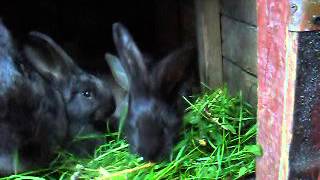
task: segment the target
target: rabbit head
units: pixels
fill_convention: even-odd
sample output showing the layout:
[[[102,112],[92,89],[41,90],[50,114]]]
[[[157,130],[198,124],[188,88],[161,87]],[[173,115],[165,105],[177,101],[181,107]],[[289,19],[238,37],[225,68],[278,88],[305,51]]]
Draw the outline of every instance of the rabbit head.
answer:
[[[67,121],[64,109],[64,105],[61,94],[46,83],[41,76],[30,68],[25,62],[23,57],[19,55],[18,50],[14,44],[9,31],[0,20],[0,113],[0,175],[10,174],[41,165],[48,164],[55,152],[63,143],[67,135]],[[18,156],[19,162],[14,163]]]
[[[28,58],[28,59],[38,72],[55,88],[62,94],[65,105],[67,116],[70,124],[69,133],[70,137],[74,138],[75,136],[94,133],[99,133],[106,130],[105,128],[101,128],[101,125],[105,127],[107,118],[115,111],[115,101],[110,88],[106,81],[91,74],[87,73],[77,66],[68,54],[55,42],[48,36],[38,32],[31,32],[29,35],[29,40],[24,49],[25,54]]]
[[[120,23],[113,24],[113,36],[116,48],[118,52],[120,61],[128,77],[129,95],[128,113],[125,122],[126,130],[126,135],[132,151],[142,156],[145,160],[154,161],[158,161],[164,159],[171,151],[177,139],[182,121],[182,109],[178,103],[180,98],[179,92],[184,81],[187,77],[189,68],[192,61],[191,55],[192,47],[176,51],[148,68],[146,64],[150,60],[146,60],[138,48],[132,37],[126,28]]]

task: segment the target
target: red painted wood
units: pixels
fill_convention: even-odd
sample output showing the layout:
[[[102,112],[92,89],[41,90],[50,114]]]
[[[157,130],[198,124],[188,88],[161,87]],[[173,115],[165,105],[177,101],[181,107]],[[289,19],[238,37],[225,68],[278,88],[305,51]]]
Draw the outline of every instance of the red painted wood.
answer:
[[[259,127],[258,141],[262,146],[264,152],[263,157],[258,159],[256,173],[257,179],[279,179],[279,167],[281,156],[281,137],[282,123],[284,120],[284,113],[285,80],[286,76],[285,72],[286,68],[286,44],[288,20],[289,5],[287,0],[257,0],[258,22],[258,80],[259,84],[258,91],[258,129]]]

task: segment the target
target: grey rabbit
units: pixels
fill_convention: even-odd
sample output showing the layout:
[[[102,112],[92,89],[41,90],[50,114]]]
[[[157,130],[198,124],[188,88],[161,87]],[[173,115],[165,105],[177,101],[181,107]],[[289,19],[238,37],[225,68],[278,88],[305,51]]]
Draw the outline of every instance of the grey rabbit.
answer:
[[[38,32],[31,32],[28,39],[25,43],[23,50],[15,45],[9,31],[0,20],[0,136],[2,139],[0,142],[0,176],[2,176],[49,165],[50,161],[54,158],[58,149],[66,147],[73,152],[80,154],[87,154],[103,141],[94,139],[90,140],[71,143],[77,136],[91,134],[102,135],[106,130],[106,120],[112,114],[115,109],[115,102],[109,86],[106,81],[102,79],[87,73],[80,69],[66,53],[50,37]]]
[[[110,87],[107,81],[103,79],[86,72],[76,65],[70,56],[55,42],[48,36],[39,32],[31,32],[28,40],[24,47],[24,51],[27,58],[33,66],[50,84],[55,89],[61,93],[65,104],[66,114],[69,121],[69,126],[68,135],[71,140],[79,136],[94,135],[103,135],[107,129],[107,121],[110,116],[115,110],[115,101]],[[97,139],[87,139],[89,140],[74,142],[69,149],[74,152],[81,155],[86,155],[93,151],[95,147],[104,141]]]
[[[164,160],[168,156],[178,139],[179,132],[182,121],[183,112],[184,108],[181,96],[185,91],[184,85],[193,68],[192,65],[196,57],[195,49],[191,46],[187,46],[173,52],[161,60],[157,62],[145,58],[138,48],[131,35],[125,26],[116,22],[113,26],[113,38],[119,56],[119,60],[123,68],[127,75],[128,81],[128,92],[129,98],[128,107],[128,111],[125,122],[125,134],[130,146],[131,151],[140,155],[147,161],[159,161]]]
[[[47,165],[54,157],[55,153],[63,144],[67,136],[68,122],[64,107],[64,101],[59,91],[53,88],[36,72],[35,72],[20,53],[18,48],[13,41],[10,32],[0,20],[0,135],[1,139],[0,144],[0,176],[8,175],[30,169]]]

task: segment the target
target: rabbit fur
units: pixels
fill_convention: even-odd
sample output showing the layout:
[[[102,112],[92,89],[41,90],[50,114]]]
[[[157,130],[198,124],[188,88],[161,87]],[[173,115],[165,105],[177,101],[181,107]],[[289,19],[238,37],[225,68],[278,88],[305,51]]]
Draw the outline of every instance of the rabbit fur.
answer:
[[[0,20],[0,136],[2,139],[0,143],[0,176],[11,174],[39,167],[47,166],[54,157],[57,150],[62,147],[80,155],[86,155],[92,152],[95,147],[104,141],[101,139],[91,139],[83,141],[76,141],[78,136],[95,135],[103,135],[106,130],[107,119],[115,111],[115,101],[108,83],[103,79],[88,73],[79,68],[61,47],[48,36],[39,32],[31,32],[28,37],[22,48],[16,45],[13,40],[9,31],[4,24]]]
[[[161,60],[156,62],[146,58],[141,52],[126,27],[120,23],[113,24],[113,36],[115,45],[119,56],[119,60],[127,76],[128,82],[128,111],[125,122],[125,134],[130,146],[131,151],[140,155],[147,161],[159,161],[165,159],[171,151],[178,138],[179,130],[182,123],[183,107],[183,103],[181,95],[185,93],[187,88],[184,87],[186,81],[189,77],[194,66],[192,67],[196,55],[195,50],[191,45],[177,50],[167,56]]]

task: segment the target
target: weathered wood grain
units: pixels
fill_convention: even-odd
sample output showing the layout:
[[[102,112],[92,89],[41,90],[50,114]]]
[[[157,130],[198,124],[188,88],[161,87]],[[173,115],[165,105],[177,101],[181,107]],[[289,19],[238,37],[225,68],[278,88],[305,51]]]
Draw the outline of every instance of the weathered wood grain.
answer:
[[[222,28],[222,52],[223,56],[237,64],[251,73],[256,75],[257,73],[257,31],[256,27],[243,23],[234,20],[227,17],[222,16],[221,20]]]
[[[225,59],[223,59],[223,69],[224,81],[227,85],[230,90],[231,95],[235,95],[241,91],[246,101],[247,101],[251,104],[256,107],[257,103],[257,78],[249,74],[234,64],[229,61]]]
[[[196,13],[197,35],[199,55],[199,61],[200,77],[201,81],[213,88],[218,87],[222,85],[222,65],[221,44],[220,25],[219,0],[195,0],[196,9]]]
[[[294,81],[295,69],[294,58],[287,59],[290,52],[293,48],[287,44],[289,39],[288,34],[288,29],[289,1],[287,0],[257,0],[258,22],[258,110],[258,143],[263,147],[263,156],[257,159],[256,176],[257,179],[288,179],[289,170],[287,165],[288,161],[287,149],[290,145],[290,132],[292,124],[292,106],[292,93],[296,90],[293,86]]]
[[[221,10],[222,14],[226,15],[238,20],[246,22],[253,25],[256,25],[257,18],[256,7],[256,0],[221,0]]]

